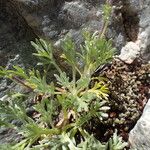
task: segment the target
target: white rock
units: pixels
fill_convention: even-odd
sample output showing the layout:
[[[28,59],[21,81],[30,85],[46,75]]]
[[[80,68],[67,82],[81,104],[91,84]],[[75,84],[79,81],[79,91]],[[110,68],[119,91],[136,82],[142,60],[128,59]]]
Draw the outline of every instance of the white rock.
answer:
[[[150,98],[144,109],[143,113],[141,117],[138,121],[134,128],[131,131],[129,135],[129,141],[131,145],[131,148],[138,150],[150,150],[150,116],[149,118],[150,114]]]
[[[131,64],[139,54],[140,52],[140,48],[136,43],[132,42],[128,42],[121,50],[121,54],[119,56],[120,59],[126,63]]]

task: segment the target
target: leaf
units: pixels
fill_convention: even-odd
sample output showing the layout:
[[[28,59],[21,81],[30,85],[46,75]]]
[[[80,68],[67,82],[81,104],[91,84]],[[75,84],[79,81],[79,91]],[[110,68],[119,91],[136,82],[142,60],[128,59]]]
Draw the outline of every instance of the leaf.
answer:
[[[11,80],[13,76],[17,76],[23,78],[23,79],[27,79],[28,77],[28,76],[25,71],[25,70],[18,66],[13,66],[13,69],[15,70],[7,70],[2,67],[0,69],[0,76],[6,76],[7,78],[11,78]]]
[[[106,150],[106,146],[102,144],[95,138],[94,137],[93,135],[89,136],[84,140],[86,141],[82,141],[78,146],[79,147],[83,150]]]
[[[14,66],[12,67],[16,70],[12,72],[12,73],[18,76],[24,78],[22,79],[27,79],[28,77],[28,76],[25,71],[25,70],[18,66]],[[10,72],[11,74],[11,71],[9,71]]]
[[[46,78],[45,76],[41,77],[40,73],[38,71],[34,72],[36,71],[30,71],[30,78],[27,80],[26,85],[28,85],[33,88],[34,88],[36,92],[47,94],[54,94],[54,86],[52,82],[50,85],[48,83],[47,85]]]
[[[107,3],[103,5],[103,19],[104,21],[109,20],[110,14],[111,16],[112,7],[111,7],[110,3],[107,2]]]
[[[4,67],[0,66],[0,77],[5,77],[7,75],[7,71]]]
[[[78,100],[77,105],[78,109],[76,110],[79,112],[86,111],[86,113],[89,109],[88,104],[85,100],[84,102],[83,99],[82,100]]]
[[[109,149],[110,150],[123,150],[128,144],[129,143],[123,142],[122,137],[118,137],[117,134],[117,130],[115,130],[115,133],[114,133],[112,138],[110,139],[108,143]]]
[[[44,123],[47,123],[48,126],[54,127],[53,122],[53,116],[55,113],[56,108],[54,107],[57,107],[53,104],[56,104],[52,101],[54,100],[44,99],[43,100],[34,106],[34,109],[41,114],[41,116],[39,120],[40,120]]]
[[[50,137],[54,135],[56,135],[60,133],[60,131],[56,128],[51,129],[45,128],[40,127],[38,124],[34,123],[28,123],[30,124],[26,124],[23,129],[24,130],[21,130],[20,134],[23,134],[28,142],[29,145],[31,145],[35,142],[38,141],[36,140],[43,136],[46,135]]]
[[[69,76],[68,78],[65,72],[64,72],[59,75],[61,76],[59,76],[55,74],[54,75],[57,80],[57,83],[60,85],[64,88],[70,89],[71,85],[71,83],[69,81]]]
[[[98,33],[96,32],[93,34],[87,31],[83,31],[83,34],[85,41],[83,45],[81,45],[81,54],[78,53],[78,56],[82,62],[82,64],[84,64],[82,68],[83,68],[84,72],[83,72],[85,76],[91,76],[94,72],[100,65],[104,64],[112,59],[112,57],[114,54],[115,49],[112,46],[111,40],[108,40],[108,41],[104,38],[102,38],[96,34]]]
[[[66,37],[66,39],[62,42],[63,54],[61,57],[65,59],[71,66],[76,64],[76,51],[75,44],[70,37]]]
[[[104,82],[95,82],[94,86],[90,89],[87,91],[94,94],[99,98],[102,98],[107,99],[108,95],[108,88],[106,87],[107,86],[102,83]]]
[[[77,88],[78,92],[80,92],[89,86],[90,80],[90,78],[84,77],[80,78],[77,82],[77,85],[76,90]]]
[[[74,107],[74,105],[75,101],[72,99],[68,99],[70,98],[66,96],[68,95],[63,94],[65,95],[61,94],[63,95],[57,95],[57,99],[59,103],[62,107],[62,109],[66,111]]]
[[[37,51],[37,53],[33,53],[33,55],[38,56],[36,57],[40,58],[41,61],[45,64],[49,64],[53,62],[53,54],[52,47],[51,43],[49,43],[43,40],[44,39],[38,39],[40,40],[36,39],[36,43],[32,41],[31,44]]]

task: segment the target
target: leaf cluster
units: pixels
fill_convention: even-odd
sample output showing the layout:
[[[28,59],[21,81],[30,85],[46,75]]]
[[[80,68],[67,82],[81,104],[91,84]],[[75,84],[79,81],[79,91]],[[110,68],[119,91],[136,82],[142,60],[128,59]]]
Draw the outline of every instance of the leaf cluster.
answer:
[[[27,71],[18,66],[14,66],[14,70],[7,70],[1,67],[0,70],[0,76],[3,77],[8,78],[18,83],[34,92],[37,97],[40,97],[40,100],[34,99],[35,103],[33,107],[35,114],[30,116],[27,114],[26,107],[27,109],[26,101],[23,100],[24,95],[20,94],[13,94],[6,100],[0,102],[0,123],[2,127],[5,126],[15,129],[24,137],[19,143],[12,146],[12,149],[19,150],[44,150],[48,149],[57,150],[89,150],[97,149],[112,150],[122,150],[127,144],[122,143],[122,139],[117,136],[117,133],[110,139],[108,143],[103,144],[101,143],[86,131],[84,127],[87,125],[90,120],[96,118],[101,122],[108,117],[107,111],[110,109],[108,105],[109,102],[108,97],[108,88],[104,81],[98,78],[93,78],[92,75],[99,66],[111,60],[114,53],[114,48],[113,48],[110,40],[107,41],[104,37],[102,37],[96,32],[93,34],[84,30],[83,34],[84,40],[84,44],[80,45],[80,53],[76,48],[75,44],[71,38],[67,37],[62,43],[63,52],[61,56],[67,63],[69,65],[72,72],[71,76],[68,76],[67,73],[62,70],[57,63],[54,57],[54,51],[52,45],[48,42],[41,39],[31,43],[35,48],[37,52],[33,54],[40,59],[40,65],[53,65],[59,73],[54,75],[56,79],[57,83],[47,83],[47,73],[44,69],[44,75],[35,69]],[[20,123],[19,126],[12,123],[14,119]],[[97,79],[92,86],[91,81]],[[76,138],[77,135],[81,137],[78,141]]]

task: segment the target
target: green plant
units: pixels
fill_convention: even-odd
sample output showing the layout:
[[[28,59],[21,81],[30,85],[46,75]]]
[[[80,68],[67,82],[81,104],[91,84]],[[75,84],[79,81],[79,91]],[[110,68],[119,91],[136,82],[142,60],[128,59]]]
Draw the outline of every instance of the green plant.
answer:
[[[109,108],[107,105],[108,101],[108,89],[104,82],[98,78],[92,78],[92,75],[97,68],[98,64],[102,64],[108,61],[112,57],[113,51],[111,44],[104,39],[99,39],[99,37],[95,35],[92,35],[87,32],[84,33],[85,39],[85,45],[81,46],[81,54],[76,51],[72,41],[68,38],[63,44],[63,48],[64,52],[62,56],[72,68],[72,79],[64,72],[59,67],[56,63],[53,57],[52,58],[53,53],[50,53],[51,49],[45,41],[41,40],[37,43],[32,43],[37,51],[36,56],[40,57],[43,62],[43,59],[45,63],[52,63],[58,70],[58,74],[54,74],[57,80],[57,84],[52,83],[48,84],[45,76],[42,77],[38,71],[31,70],[27,73],[19,67],[14,67],[15,70],[9,70],[1,69],[1,75],[16,81],[35,92],[38,95],[42,95],[42,98],[40,102],[36,102],[34,106],[35,111],[40,115],[36,121],[30,117],[26,113],[26,108],[25,101],[22,101],[21,99],[23,95],[19,94],[12,95],[8,101],[7,99],[7,105],[1,102],[0,113],[1,111],[1,124],[6,125],[13,127],[18,130],[19,133],[23,135],[25,139],[18,144],[13,147],[16,149],[18,148],[23,149],[27,148],[33,149],[33,147],[50,147],[54,144],[53,149],[57,149],[55,142],[59,143],[57,146],[62,146],[67,148],[70,145],[74,146],[74,149],[84,149],[84,147],[88,146],[88,141],[93,141],[92,148],[94,145],[94,138],[88,135],[84,128],[87,122],[93,118],[99,118],[100,121],[108,117],[107,113],[106,113]],[[77,145],[75,139],[74,140],[76,134],[81,134],[81,142],[79,145],[80,148],[76,148]],[[16,119],[20,121],[22,125],[18,127],[11,125],[11,120]],[[93,86],[90,85],[91,80],[96,80],[97,80]],[[31,146],[38,140],[39,146]],[[60,140],[65,138],[69,141],[65,141],[64,140],[65,144]],[[81,63],[82,61],[82,66],[77,64],[79,59]],[[44,141],[48,141],[44,145],[40,143]],[[105,147],[97,141],[99,146]],[[49,51],[44,54],[45,50]],[[114,146],[118,146],[116,142]]]
[[[110,140],[108,142],[108,146],[110,150],[121,150],[128,145],[126,142],[122,143],[122,137],[118,137],[117,135],[117,131],[114,132],[116,133],[114,133],[112,138],[110,138]]]
[[[67,37],[62,43],[63,54],[60,57],[65,60],[70,67],[72,71],[71,77],[59,67],[54,57],[54,52],[51,44],[41,39],[35,41],[37,43],[31,42],[37,51],[38,52],[33,54],[40,59],[40,64],[44,65],[53,65],[59,73],[54,75],[56,79],[57,83],[47,83],[47,71],[43,74],[36,70],[25,71],[20,67],[14,65],[14,70],[7,70],[1,67],[0,72],[0,76],[8,78],[20,84],[29,89],[38,97],[34,99],[34,103],[33,107],[35,112],[33,115],[28,115],[26,111],[27,106],[27,102],[23,100],[24,95],[20,94],[13,94],[5,101],[1,101],[0,106],[0,122],[1,126],[5,126],[16,129],[19,134],[23,135],[24,138],[19,143],[12,146],[12,149],[18,150],[47,149],[55,150],[60,149],[82,150],[87,149],[104,149],[117,150],[126,146],[126,144],[123,144],[121,139],[116,136],[106,144],[102,144],[91,135],[88,132],[85,128],[91,119],[97,119],[101,122],[108,117],[107,111],[110,109],[108,105],[109,102],[108,97],[109,92],[106,84],[100,77],[92,77],[92,75],[97,68],[111,59],[114,53],[114,48],[113,48],[110,40],[107,41],[104,37],[96,33],[92,34],[84,30],[83,35],[85,40],[83,45],[80,46],[80,52],[77,51],[74,43],[71,38]],[[19,126],[12,124],[12,120],[16,120],[20,122]],[[90,83],[94,80],[94,84]],[[77,135],[80,138],[76,138]]]

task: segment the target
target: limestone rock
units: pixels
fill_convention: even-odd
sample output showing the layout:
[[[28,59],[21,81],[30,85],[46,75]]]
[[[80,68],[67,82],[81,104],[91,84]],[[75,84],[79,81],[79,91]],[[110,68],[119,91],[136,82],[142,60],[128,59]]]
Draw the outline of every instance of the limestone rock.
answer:
[[[19,53],[21,62],[26,66],[30,65],[28,64],[33,64],[33,60],[32,58],[33,56],[31,55],[34,51],[33,47],[31,46],[30,41],[35,39],[36,36],[32,30],[28,25],[24,19],[15,9],[15,5],[8,0],[7,3],[5,0],[1,0],[0,3],[0,65],[2,66],[6,66],[7,62],[11,59],[15,58],[15,56]]]
[[[138,121],[134,128],[131,131],[129,135],[129,140],[131,147],[132,148],[138,150],[149,150],[150,148],[150,121],[150,100],[149,100],[144,109],[143,113],[141,117]]]
[[[130,0],[132,6],[136,7],[137,13],[138,11],[139,23],[139,32],[138,37],[136,43],[139,45],[141,54],[143,54],[146,59],[149,60],[150,60],[150,16],[149,18],[150,10],[150,1],[148,0],[137,0],[139,1],[134,0]]]
[[[149,14],[150,12],[150,1],[148,0],[141,0],[137,1],[135,0],[131,0],[129,1],[131,9],[133,9],[136,13],[139,20],[139,32],[137,36],[137,40],[133,42],[130,42],[125,45],[126,46],[122,48],[120,56],[119,55],[120,59],[121,59],[127,63],[132,63],[134,59],[139,55],[137,54],[143,55],[143,58],[146,60],[150,60],[150,26],[149,28],[150,22]]]
[[[119,56],[119,58],[125,62],[125,63],[130,64],[136,59],[134,58],[137,58],[140,53],[140,49],[138,45],[136,43],[132,42],[129,42],[122,48],[121,53]]]
[[[35,39],[36,36],[32,30],[28,25],[24,19],[15,9],[15,5],[8,0],[6,4],[6,2],[5,0],[1,0],[0,3],[0,66],[7,67],[5,68],[12,69],[13,64],[14,65],[20,65],[27,68],[32,65],[34,65],[36,64],[36,60],[33,61],[33,57],[32,53],[34,52],[34,48],[31,46],[30,41]],[[10,84],[10,81],[5,80],[7,79],[1,79],[0,77],[0,97],[3,97]]]
[[[19,11],[22,16],[24,17],[28,24],[34,31],[38,36],[51,40],[55,41],[54,42],[58,41],[63,38],[68,33],[72,33],[72,31],[77,32],[72,35],[74,39],[78,41],[78,39],[73,36],[79,33],[83,28],[87,28],[89,30],[96,31],[96,30],[100,31],[102,28],[103,23],[102,18],[102,6],[105,2],[104,0],[100,1],[96,0],[93,1],[89,0],[49,0],[13,0],[11,1],[15,4]],[[125,33],[123,27],[123,23],[124,22],[116,20],[114,16],[111,22],[112,22],[109,27],[109,32],[108,30],[107,36],[108,38],[112,38],[113,40],[114,45],[120,50],[123,45],[124,47],[126,40]]]
[[[88,0],[32,0],[11,0],[11,3],[17,8],[19,12],[36,34],[41,37],[50,40],[52,40],[57,43],[61,39],[63,39],[65,35],[69,33],[74,33],[70,35],[75,39],[77,44],[79,40],[76,35],[84,28],[86,28],[93,31],[97,30],[101,30],[103,24],[102,17],[102,6],[105,1],[103,0],[101,1],[95,0],[94,1]],[[145,58],[149,59],[150,55],[149,50],[149,38],[150,32],[149,25],[150,21],[149,17],[150,9],[149,10],[150,4],[149,0],[129,0],[125,1],[121,0],[111,0],[114,10],[110,24],[106,35],[109,39],[111,38],[115,46],[118,50],[118,54],[124,45],[131,41],[138,45],[142,54],[144,54]],[[10,0],[7,0],[6,3],[10,2]]]

